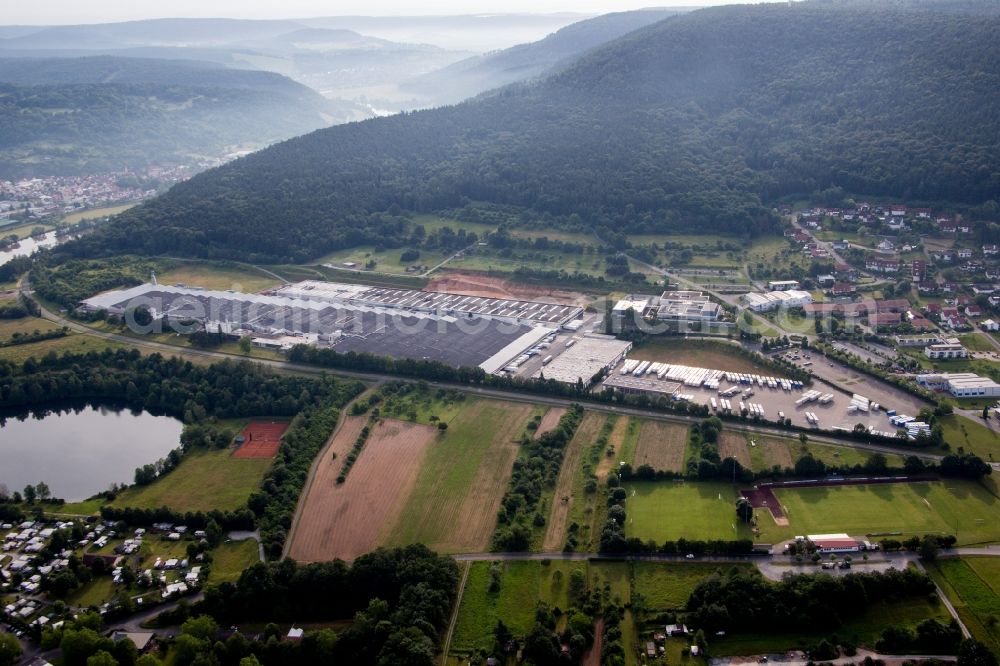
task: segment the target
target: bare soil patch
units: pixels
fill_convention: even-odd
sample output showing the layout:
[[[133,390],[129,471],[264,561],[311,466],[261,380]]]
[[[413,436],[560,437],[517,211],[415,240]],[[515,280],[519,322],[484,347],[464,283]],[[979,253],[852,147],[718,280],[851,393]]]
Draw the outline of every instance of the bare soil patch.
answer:
[[[739,433],[722,431],[717,442],[720,459],[724,460],[728,458],[735,458],[745,469],[751,469],[752,463],[749,449],[749,445],[743,434]]]
[[[509,298],[524,299],[562,304],[587,305],[588,299],[584,294],[560,290],[542,286],[529,285],[502,278],[462,272],[449,273],[436,277],[426,286],[424,290],[493,298]]]
[[[567,521],[572,503],[585,500],[572,496],[573,484],[577,475],[581,474],[582,460],[585,453],[595,441],[606,420],[606,416],[589,411],[584,417],[573,438],[567,446],[554,493],[547,527],[543,542],[543,551],[551,551],[561,549],[566,539]]]
[[[685,426],[655,421],[645,421],[641,427],[637,444],[634,465],[635,469],[645,464],[656,470],[671,471],[679,472],[683,470],[688,434],[688,430]]]
[[[335,483],[342,465],[342,458],[350,448],[366,421],[366,417],[350,417],[338,433],[332,451],[337,452],[336,460],[328,450],[310,488],[289,555],[300,562],[328,561],[337,558],[350,560],[375,548],[384,525],[394,523],[411,492],[427,449],[439,432],[435,427],[389,419],[378,423],[372,431],[363,450],[343,484]]]
[[[566,412],[565,408],[552,407],[548,410],[540,421],[539,426],[535,432],[535,438],[537,439],[547,432],[552,430],[558,425],[561,418]]]

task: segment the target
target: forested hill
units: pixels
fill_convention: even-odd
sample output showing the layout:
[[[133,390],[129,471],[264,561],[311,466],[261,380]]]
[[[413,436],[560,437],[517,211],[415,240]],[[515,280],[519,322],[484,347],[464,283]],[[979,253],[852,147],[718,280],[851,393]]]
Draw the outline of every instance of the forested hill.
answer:
[[[217,157],[238,146],[259,147],[329,125],[330,104],[314,91],[281,75],[267,72],[228,69],[216,64],[193,61],[106,57],[43,59],[0,59],[0,179],[42,175],[72,175],[191,161],[203,157]]]
[[[1000,18],[797,3],[704,9],[668,19],[593,51],[573,66],[538,84],[517,86],[456,106],[331,128],[278,145],[177,186],[169,194],[125,214],[118,223],[81,243],[76,252],[132,250],[279,260],[311,258],[333,248],[391,235],[384,221],[370,214],[396,205],[413,211],[458,206],[470,200],[523,207],[527,214],[548,213],[580,224],[626,230],[700,229],[751,234],[774,228],[766,203],[781,195],[839,186],[857,194],[977,204],[998,197],[1000,181]]]
[[[553,67],[586,51],[616,39],[628,33],[676,14],[678,9],[649,9],[608,14],[574,23],[538,41],[519,45],[499,51],[469,58],[404,83],[403,89],[418,94],[424,106],[436,106],[455,103],[491,89],[540,76],[550,71]]]

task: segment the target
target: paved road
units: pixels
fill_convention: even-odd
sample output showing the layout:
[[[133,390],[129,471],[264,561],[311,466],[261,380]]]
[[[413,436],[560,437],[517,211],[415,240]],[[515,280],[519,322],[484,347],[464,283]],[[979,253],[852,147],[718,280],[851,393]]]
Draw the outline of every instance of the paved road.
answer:
[[[219,351],[177,347],[168,344],[92,329],[43,308],[41,312],[44,318],[69,328],[74,331],[130,346],[141,347],[171,355],[190,356],[214,360],[250,360],[279,371],[310,375],[331,374],[357,379],[371,383],[401,379],[394,375],[326,368],[267,359],[251,358]],[[688,425],[699,422],[702,418],[677,414],[669,414],[637,408],[548,396],[543,396],[469,385],[433,381],[427,383],[434,388],[452,389],[480,396],[509,401],[566,408],[576,402],[582,402],[590,410]],[[810,433],[809,441],[850,447],[877,453],[912,454],[927,460],[940,460],[941,456],[883,445]],[[734,431],[757,433],[783,437],[795,436],[792,432],[775,427],[727,422],[726,428]],[[21,282],[20,288],[23,293],[30,295],[30,284],[26,275]]]

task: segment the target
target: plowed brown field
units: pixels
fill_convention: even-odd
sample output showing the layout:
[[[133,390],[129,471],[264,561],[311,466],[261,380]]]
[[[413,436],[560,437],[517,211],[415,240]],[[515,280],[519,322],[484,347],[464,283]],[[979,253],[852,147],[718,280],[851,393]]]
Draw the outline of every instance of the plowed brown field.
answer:
[[[438,434],[436,427],[393,420],[381,421],[372,431],[362,451],[343,484],[336,483],[343,461],[366,421],[367,417],[348,417],[330,450],[338,452],[335,460],[329,452],[325,453],[309,491],[293,541],[289,549],[289,556],[301,562],[325,561],[337,558],[350,560],[375,548],[385,525],[395,522],[412,490],[428,447]]]

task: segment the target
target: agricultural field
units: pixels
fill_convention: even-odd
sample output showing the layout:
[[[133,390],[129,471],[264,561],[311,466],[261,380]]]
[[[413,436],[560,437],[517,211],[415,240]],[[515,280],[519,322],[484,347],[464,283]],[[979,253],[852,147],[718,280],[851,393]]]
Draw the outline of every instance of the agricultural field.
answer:
[[[186,286],[196,286],[211,290],[249,292],[257,292],[279,286],[282,282],[275,277],[248,267],[220,266],[209,263],[188,263],[171,269],[157,275],[158,281],[163,284],[182,284]]]
[[[513,463],[519,452],[518,439],[534,409],[529,405],[476,399],[466,401],[459,413],[448,422],[448,430],[430,448],[421,467],[415,484],[395,525],[389,527],[385,534],[390,535],[389,545],[403,545],[420,542],[440,552],[479,552],[487,549],[495,526],[497,513],[510,476]]]
[[[231,448],[193,451],[186,453],[177,469],[146,486],[131,487],[119,495],[110,505],[121,508],[128,507],[153,509],[165,506],[177,512],[221,510],[226,511],[235,510],[244,506],[252,491],[259,487],[263,476],[273,463],[270,459],[233,457]]]
[[[775,525],[768,512],[758,510],[758,526],[761,530],[760,541],[775,543],[798,534],[813,533],[846,532],[853,535],[900,532],[905,536],[930,533],[955,534],[960,546],[1000,541],[1000,500],[980,485],[972,482],[949,479],[937,482],[776,489],[775,493],[785,509],[790,525],[782,527]]]
[[[727,483],[703,482],[665,481],[661,482],[631,482],[624,485],[628,494],[626,502],[627,517],[626,534],[630,537],[637,537],[644,540],[653,539],[659,542],[681,538],[694,539],[718,539],[753,538],[749,528],[736,522],[735,502],[738,497],[738,488]]]
[[[724,430],[719,436],[717,443],[719,455],[722,460],[732,458],[738,461],[743,468],[752,468],[753,461],[751,459],[751,448],[745,436],[741,433]]]
[[[464,589],[451,644],[450,654],[462,654],[481,647],[489,649],[492,643],[492,632],[498,620],[502,620],[515,634],[524,635],[533,627],[536,601],[542,601],[565,610],[571,606],[569,598],[569,584],[571,573],[575,568],[587,572],[587,562],[554,561],[549,563],[538,561],[509,561],[500,563],[482,562],[470,563],[469,575]],[[498,591],[490,592],[491,570],[494,566],[500,570],[500,586]]]
[[[62,224],[75,224],[86,219],[93,219],[116,215],[126,211],[138,204],[131,204],[124,204],[99,208],[93,208],[68,214],[61,219]]]
[[[629,358],[739,372],[766,374],[774,374],[772,370],[755,362],[739,353],[739,347],[723,342],[688,340],[670,337],[647,338],[629,352]]]
[[[48,320],[36,317],[29,316],[17,319],[0,319],[0,343],[8,341],[16,334],[24,335],[36,332],[44,332],[59,329],[60,326]],[[6,305],[14,300],[0,297],[0,306]]]
[[[776,466],[783,469],[794,465],[794,458],[798,457],[797,453],[793,455],[791,447],[795,446],[794,451],[798,451],[799,443],[786,439],[753,435],[754,446],[750,447],[751,468],[755,471],[769,470]]]
[[[342,484],[338,482],[345,459],[368,420],[363,416],[348,416],[340,427],[328,448],[321,453],[319,465],[303,504],[301,516],[289,548],[289,556],[301,562],[327,561],[336,558],[350,560],[372,550],[389,536],[385,529],[397,521],[413,488],[429,447],[441,435],[437,427],[389,419],[384,420],[373,426],[361,452]]]
[[[566,449],[551,501],[551,508],[542,544],[543,553],[560,550],[566,541],[567,531],[571,515],[576,523],[582,525],[589,523],[588,516],[584,516],[584,505],[592,505],[597,492],[586,493],[584,488],[585,482],[584,464],[607,421],[607,417],[603,413],[587,412]],[[594,506],[589,506],[592,513]]]
[[[545,229],[516,228],[510,230],[510,236],[517,238],[528,238],[532,239],[544,237],[552,241],[559,241],[592,246],[596,248],[603,248],[604,244],[591,234],[562,231],[547,230]]]
[[[960,616],[975,638],[983,642],[996,653],[1000,651],[1000,570],[1000,558],[988,557],[942,558],[927,567],[928,571],[949,598]]]
[[[644,421],[639,431],[632,464],[634,468],[644,465],[650,465],[654,470],[680,472],[684,469],[687,450],[688,436],[688,428],[682,425],[656,421]]]

